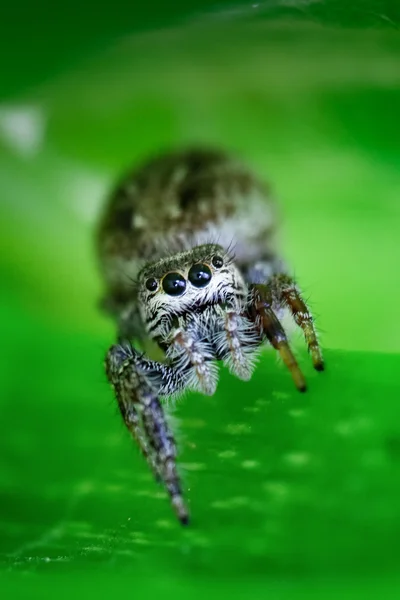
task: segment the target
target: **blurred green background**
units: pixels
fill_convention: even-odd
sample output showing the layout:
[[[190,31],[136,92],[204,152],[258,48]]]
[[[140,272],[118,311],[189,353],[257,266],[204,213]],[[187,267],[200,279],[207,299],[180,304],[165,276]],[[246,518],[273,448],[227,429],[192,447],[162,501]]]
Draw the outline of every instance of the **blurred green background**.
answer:
[[[398,597],[400,518],[400,435],[399,412],[400,326],[396,312],[399,297],[400,151],[400,11],[396,3],[303,0],[256,2],[155,2],[138,8],[117,1],[107,7],[73,1],[62,7],[43,2],[5,7],[1,27],[0,147],[1,405],[0,440],[0,569],[6,597],[125,594],[267,596],[274,599],[313,598]],[[317,316],[327,363],[326,374],[313,373],[302,344],[295,344],[310,386],[307,395],[299,395],[273,353],[266,353],[250,383],[239,382],[224,371],[215,397],[189,394],[174,410],[185,490],[194,522],[185,531],[176,524],[164,493],[155,485],[123,426],[102,370],[103,355],[113,341],[114,327],[95,308],[101,291],[93,245],[93,228],[109,187],[125,168],[159,149],[194,142],[215,144],[235,151],[274,186],[283,214],[282,247]]]

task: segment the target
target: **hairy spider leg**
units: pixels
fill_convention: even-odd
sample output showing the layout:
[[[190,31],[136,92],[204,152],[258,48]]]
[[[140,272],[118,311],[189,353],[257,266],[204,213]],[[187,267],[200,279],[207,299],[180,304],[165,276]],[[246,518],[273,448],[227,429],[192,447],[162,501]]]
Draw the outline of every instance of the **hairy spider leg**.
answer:
[[[282,325],[273,310],[272,305],[272,292],[269,284],[254,284],[249,287],[253,297],[252,303],[255,316],[259,316],[261,328],[272,345],[278,352],[289,371],[298,390],[303,392],[307,389],[305,379],[295,358],[290,348],[287,337]]]
[[[185,525],[189,523],[189,514],[183,498],[181,486],[176,466],[176,444],[167,422],[165,415],[158,396],[161,390],[170,395],[183,387],[183,377],[180,382],[176,371],[167,365],[146,359],[140,354],[127,342],[122,345],[115,345],[110,348],[106,358],[106,373],[114,389],[122,416],[129,431],[137,442],[142,453],[145,457],[156,476],[163,482],[171,499],[171,503],[180,522]]]
[[[303,299],[296,283],[293,278],[283,272],[272,276],[268,283],[274,297],[290,311],[296,324],[303,330],[304,335],[312,360],[314,368],[319,371],[324,371],[324,362],[321,349],[318,341],[313,318],[309,309],[306,303]]]

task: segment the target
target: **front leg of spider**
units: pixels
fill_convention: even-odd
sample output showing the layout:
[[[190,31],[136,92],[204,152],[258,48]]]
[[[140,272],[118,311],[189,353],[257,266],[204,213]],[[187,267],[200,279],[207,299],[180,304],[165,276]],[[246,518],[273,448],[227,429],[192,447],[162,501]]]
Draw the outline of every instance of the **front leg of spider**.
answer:
[[[252,296],[251,303],[254,319],[258,320],[260,328],[273,346],[279,353],[290,372],[297,388],[301,391],[306,391],[305,379],[291,350],[284,330],[273,309],[288,308],[295,322],[302,330],[316,370],[322,371],[324,367],[321,349],[318,342],[312,315],[304,300],[294,280],[284,272],[272,276],[266,284],[254,284],[250,286]]]
[[[180,376],[172,367],[146,359],[143,355],[139,354],[130,344],[125,342],[111,347],[106,358],[106,370],[107,376],[114,389],[121,414],[128,429],[138,445],[154,474],[165,486],[171,499],[171,503],[179,520],[185,525],[189,523],[189,514],[183,498],[180,482],[176,466],[176,446],[173,435],[168,426],[159,396],[172,394],[182,388],[183,382]]]

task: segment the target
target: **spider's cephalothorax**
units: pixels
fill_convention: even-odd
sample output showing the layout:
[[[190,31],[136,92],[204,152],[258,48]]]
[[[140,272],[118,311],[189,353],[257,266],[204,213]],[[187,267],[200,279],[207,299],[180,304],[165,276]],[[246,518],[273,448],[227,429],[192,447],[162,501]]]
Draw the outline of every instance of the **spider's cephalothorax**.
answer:
[[[289,311],[297,325],[302,329],[316,369],[323,370],[323,362],[311,315],[295,281],[287,273],[284,265],[277,255],[274,242],[275,210],[267,188],[250,172],[233,158],[214,150],[194,149],[160,156],[127,176],[113,194],[100,225],[98,240],[100,263],[108,289],[102,306],[116,318],[118,343],[110,348],[106,358],[106,373],[115,391],[122,416],[157,478],[165,485],[177,515],[183,524],[189,522],[176,467],[176,447],[160,401],[188,389],[197,389],[206,394],[214,394],[218,378],[217,361],[224,361],[234,374],[245,380],[250,378],[258,350],[267,342],[278,351],[300,391],[306,390],[304,378],[292,353],[280,319],[284,311]],[[147,340],[153,340],[163,352],[163,360],[152,360],[133,346],[133,341],[144,350]]]

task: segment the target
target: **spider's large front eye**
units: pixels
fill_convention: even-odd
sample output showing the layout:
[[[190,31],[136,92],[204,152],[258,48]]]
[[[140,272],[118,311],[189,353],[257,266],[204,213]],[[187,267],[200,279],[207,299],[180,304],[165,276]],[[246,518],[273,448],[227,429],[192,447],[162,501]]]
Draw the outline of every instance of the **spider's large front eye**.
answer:
[[[186,286],[186,280],[181,274],[177,273],[169,273],[163,278],[162,285],[163,289],[166,294],[173,296],[178,296],[184,293]]]
[[[193,265],[189,271],[188,278],[189,280],[195,287],[200,288],[204,287],[208,284],[211,279],[212,274],[210,268],[206,265],[201,263]]]

